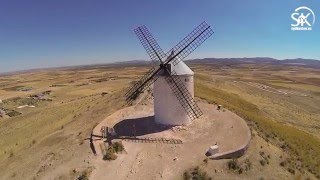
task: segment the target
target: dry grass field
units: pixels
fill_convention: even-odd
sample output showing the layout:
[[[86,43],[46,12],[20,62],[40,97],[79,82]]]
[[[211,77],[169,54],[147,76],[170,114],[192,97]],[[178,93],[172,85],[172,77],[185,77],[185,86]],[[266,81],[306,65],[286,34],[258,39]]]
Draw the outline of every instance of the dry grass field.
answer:
[[[93,156],[87,139],[95,126],[109,115],[126,106],[124,99],[124,90],[132,80],[135,80],[149,68],[143,65],[101,65],[58,69],[40,70],[0,76],[0,109],[7,114],[0,118],[0,179],[75,179],[79,177],[88,177],[95,167],[92,160]],[[284,179],[320,179],[320,89],[320,69],[293,65],[286,66],[269,64],[251,63],[225,64],[220,62],[203,64],[190,63],[191,68],[195,71],[195,92],[197,97],[209,103],[220,104],[246,120],[253,134],[251,144],[246,155],[236,160],[205,160],[200,162],[197,171],[205,171],[209,176],[219,179],[276,179],[280,176]],[[44,100],[33,96],[38,94],[45,95]],[[227,165],[232,163],[236,165],[229,169]],[[30,107],[20,107],[28,104]]]
[[[320,100],[319,95],[320,86],[319,81],[320,77],[320,73],[319,69],[315,69],[295,66],[282,66],[245,64],[229,67],[219,64],[206,64],[205,66],[201,65],[196,65],[195,67],[199,73],[197,74],[196,95],[213,103],[223,104],[226,107],[246,119],[251,127],[257,131],[258,135],[268,142],[282,148],[286,152],[291,156],[291,160],[298,169],[303,168],[314,174],[319,178],[320,166],[320,122],[320,108],[319,104]]]

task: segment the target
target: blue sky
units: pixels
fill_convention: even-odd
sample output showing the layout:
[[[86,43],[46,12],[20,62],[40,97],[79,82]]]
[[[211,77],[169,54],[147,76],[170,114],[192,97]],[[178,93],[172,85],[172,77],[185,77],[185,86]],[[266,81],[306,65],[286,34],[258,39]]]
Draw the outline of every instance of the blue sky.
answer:
[[[140,59],[149,59],[132,30],[139,25],[146,25],[165,52],[177,43],[195,27],[204,20],[213,27],[215,34],[187,58],[220,57],[270,57],[282,59],[287,58],[307,58],[320,59],[320,0],[244,0],[240,1],[222,0],[179,0],[175,1],[127,0],[42,0],[0,0],[0,72],[34,68],[111,62]],[[298,6],[306,6],[312,9],[317,17],[312,31],[290,31],[292,22],[291,15]]]

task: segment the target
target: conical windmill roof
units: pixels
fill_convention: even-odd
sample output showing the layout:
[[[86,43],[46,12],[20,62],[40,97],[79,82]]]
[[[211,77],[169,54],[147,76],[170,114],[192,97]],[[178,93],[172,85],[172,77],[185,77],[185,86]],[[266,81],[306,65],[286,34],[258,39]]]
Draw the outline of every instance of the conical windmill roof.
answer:
[[[182,61],[181,60],[178,64],[174,65],[170,63],[171,65],[171,70],[174,70],[177,75],[194,75],[194,72]]]

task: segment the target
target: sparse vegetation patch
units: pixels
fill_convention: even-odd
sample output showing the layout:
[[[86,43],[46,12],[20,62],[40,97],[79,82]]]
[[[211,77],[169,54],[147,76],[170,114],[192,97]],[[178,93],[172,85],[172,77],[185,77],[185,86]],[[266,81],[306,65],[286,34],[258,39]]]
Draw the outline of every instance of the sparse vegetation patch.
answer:
[[[125,150],[123,145],[122,142],[116,142],[114,143],[110,146],[107,148],[105,152],[106,152],[103,157],[103,160],[113,160],[117,159],[117,157],[116,153],[119,153],[124,151]]]
[[[14,87],[3,88],[3,90],[8,91],[28,91],[32,90],[32,87],[18,86],[12,86]]]
[[[12,117],[17,116],[23,114],[19,112],[11,109],[0,108],[3,112],[4,111],[7,116]]]
[[[227,162],[228,169],[233,171],[234,172],[241,174],[244,172],[246,172],[250,170],[252,165],[249,159],[245,159],[244,161],[240,162],[239,163],[238,159],[232,159]]]
[[[186,180],[209,180],[213,179],[207,174],[207,172],[202,169],[198,166],[197,167],[187,170],[183,173],[183,179]]]

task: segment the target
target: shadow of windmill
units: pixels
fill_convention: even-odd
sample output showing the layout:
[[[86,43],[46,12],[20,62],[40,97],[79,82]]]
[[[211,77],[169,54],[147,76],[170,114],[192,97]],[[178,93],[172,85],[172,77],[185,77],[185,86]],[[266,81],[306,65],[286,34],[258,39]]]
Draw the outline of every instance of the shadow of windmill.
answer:
[[[91,136],[83,140],[89,140],[90,144],[90,148],[95,156],[96,154],[96,150],[94,146],[93,142],[98,140],[102,140],[110,145],[111,145],[113,140],[122,140],[130,142],[139,143],[154,143],[177,144],[183,144],[182,140],[178,139],[171,138],[153,137],[148,137],[148,135],[164,131],[169,129],[173,126],[166,126],[155,123],[154,116],[149,116],[145,117],[128,119],[124,119],[113,126],[116,135],[110,135],[105,138],[101,135],[93,134],[93,132],[89,135]]]
[[[169,129],[173,126],[166,126],[155,123],[154,118],[154,116],[149,116],[145,117],[130,119],[126,119],[121,121],[114,125],[113,129],[115,130],[116,134],[117,135],[111,138],[114,139],[120,139],[131,142],[142,143],[157,143],[176,144],[182,144],[182,141],[180,139],[164,138],[158,138],[150,137],[146,136],[148,135],[164,131]]]
[[[93,141],[102,140],[102,136],[96,135],[94,135],[91,131],[90,137],[88,138],[83,139],[85,140],[89,140],[90,144],[90,148],[93,154],[96,155],[97,155],[97,153],[95,147],[93,143]],[[93,137],[98,137],[99,139],[94,138],[96,139],[93,138]]]
[[[145,117],[129,119],[125,119],[119,122],[113,126],[114,129],[118,137],[119,136],[130,136],[128,137],[141,136],[151,134],[164,131],[170,129],[170,127],[161,125],[155,123],[154,118],[154,116],[149,116]]]

